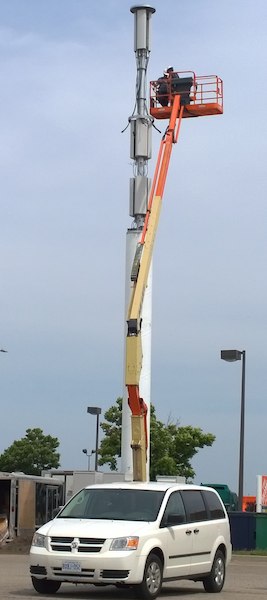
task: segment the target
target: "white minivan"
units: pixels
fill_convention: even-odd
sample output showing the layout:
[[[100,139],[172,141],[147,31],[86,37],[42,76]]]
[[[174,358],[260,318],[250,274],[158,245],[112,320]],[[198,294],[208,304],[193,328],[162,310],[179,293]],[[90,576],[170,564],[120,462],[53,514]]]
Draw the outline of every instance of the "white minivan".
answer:
[[[80,490],[65,506],[53,520],[44,525],[34,534],[30,554],[30,571],[34,589],[41,594],[55,594],[63,582],[102,585],[114,584],[118,587],[134,586],[139,598],[155,599],[160,592],[163,582],[184,579],[203,582],[206,592],[220,592],[224,586],[226,566],[230,562],[232,550],[228,517],[221,499],[214,489],[202,486],[166,483],[119,483],[93,485]]]

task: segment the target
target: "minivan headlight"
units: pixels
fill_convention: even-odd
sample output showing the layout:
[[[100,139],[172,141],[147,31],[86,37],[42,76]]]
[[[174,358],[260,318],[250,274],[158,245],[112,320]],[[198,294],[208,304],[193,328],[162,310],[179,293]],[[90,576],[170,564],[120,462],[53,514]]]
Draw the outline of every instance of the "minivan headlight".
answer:
[[[32,541],[32,546],[42,547],[46,547],[46,542],[47,536],[45,536],[37,532],[35,533],[34,533]]]
[[[130,536],[128,537],[114,538],[111,543],[110,548],[111,551],[118,551],[127,550],[125,551],[132,550],[136,550],[138,546],[139,541],[139,537],[135,536]]]

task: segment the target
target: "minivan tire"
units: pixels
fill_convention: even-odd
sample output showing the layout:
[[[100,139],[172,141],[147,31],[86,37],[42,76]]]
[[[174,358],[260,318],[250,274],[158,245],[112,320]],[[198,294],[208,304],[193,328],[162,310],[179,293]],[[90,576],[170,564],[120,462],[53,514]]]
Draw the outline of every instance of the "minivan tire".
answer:
[[[39,593],[42,594],[55,594],[59,589],[61,585],[60,581],[49,580],[45,579],[40,579],[33,577],[31,578],[34,589]]]
[[[225,579],[225,556],[221,550],[217,550],[213,563],[211,571],[209,575],[203,579],[203,583],[205,591],[211,593],[220,593],[224,585]]]
[[[159,557],[155,554],[151,553],[148,557],[145,566],[143,579],[142,583],[135,586],[134,585],[137,598],[142,598],[148,600],[153,600],[160,594],[162,586],[163,572],[163,567],[162,562]]]

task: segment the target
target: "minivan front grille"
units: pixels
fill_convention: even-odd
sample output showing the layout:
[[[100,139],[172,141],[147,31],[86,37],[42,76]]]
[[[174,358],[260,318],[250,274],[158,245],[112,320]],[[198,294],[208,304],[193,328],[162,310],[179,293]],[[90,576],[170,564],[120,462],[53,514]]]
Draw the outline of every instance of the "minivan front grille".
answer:
[[[93,578],[94,574],[94,569],[82,569],[81,572],[77,573],[76,572],[67,574],[67,577],[72,577],[70,578],[75,579],[79,580],[81,578],[89,578],[87,579]],[[54,567],[53,570],[52,568],[54,576],[59,576],[61,577],[65,575],[66,577],[66,573],[62,568],[58,567]]]
[[[51,537],[51,543],[52,541],[56,543],[58,542],[64,544],[70,543],[72,542],[74,538],[72,537],[64,537],[55,536]]]
[[[103,538],[87,538],[52,536],[50,539],[51,550],[54,552],[64,552],[97,553],[101,551],[102,547],[106,540]]]

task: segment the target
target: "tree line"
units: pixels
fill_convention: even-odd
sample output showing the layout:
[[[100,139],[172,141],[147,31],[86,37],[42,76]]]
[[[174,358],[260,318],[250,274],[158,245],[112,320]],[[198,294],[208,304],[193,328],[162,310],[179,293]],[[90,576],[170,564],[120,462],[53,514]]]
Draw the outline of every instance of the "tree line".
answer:
[[[159,420],[156,415],[155,407],[151,404],[150,427],[150,480],[155,480],[157,475],[175,475],[184,476],[186,480],[193,479],[195,474],[191,461],[200,449],[213,444],[215,437],[212,433],[204,433],[202,429],[190,425],[182,426],[169,420],[166,424]],[[41,428],[26,429],[26,435],[19,440],[15,440],[0,456],[0,471],[9,472],[22,472],[26,474],[39,475],[44,470],[56,469],[60,467],[60,456],[58,449],[60,443],[57,437],[45,435]],[[114,404],[104,413],[104,421],[99,424],[104,435],[99,448],[99,466],[107,465],[111,471],[117,471],[121,454],[122,402],[122,398],[118,397]]]

